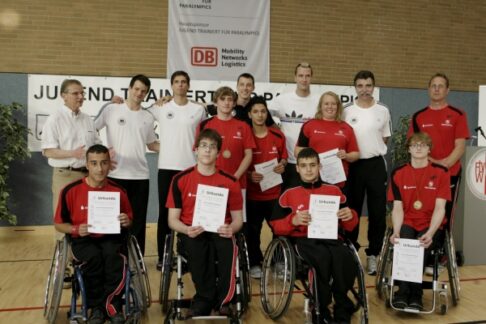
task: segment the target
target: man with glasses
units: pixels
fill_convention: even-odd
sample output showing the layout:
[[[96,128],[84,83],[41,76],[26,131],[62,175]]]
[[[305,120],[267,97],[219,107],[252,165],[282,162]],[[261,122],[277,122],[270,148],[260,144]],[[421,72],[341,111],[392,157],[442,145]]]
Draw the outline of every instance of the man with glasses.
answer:
[[[281,94],[272,101],[269,108],[273,116],[278,117],[282,131],[286,138],[286,145],[288,153],[288,163],[286,166],[283,187],[284,189],[299,185],[299,176],[296,170],[296,158],[294,155],[294,151],[302,125],[306,121],[314,117],[319,100],[319,96],[311,93],[310,86],[313,72],[310,64],[306,63],[300,63],[295,67],[294,74],[294,78],[296,85],[295,91],[285,93]]]
[[[367,272],[371,275],[376,275],[376,259],[380,252],[386,227],[386,198],[387,172],[384,157],[387,152],[387,140],[391,135],[391,122],[389,108],[385,105],[376,101],[373,97],[375,82],[374,74],[370,71],[360,71],[355,75],[354,82],[357,98],[354,102],[346,106],[343,112],[343,119],[352,126],[357,139],[360,156],[358,160],[350,165],[349,174],[349,191],[348,195],[350,207],[355,210],[361,215],[365,194],[367,198],[368,220],[368,237],[369,245],[365,252],[367,256]],[[351,234],[350,239],[356,244],[359,232],[358,225]]]

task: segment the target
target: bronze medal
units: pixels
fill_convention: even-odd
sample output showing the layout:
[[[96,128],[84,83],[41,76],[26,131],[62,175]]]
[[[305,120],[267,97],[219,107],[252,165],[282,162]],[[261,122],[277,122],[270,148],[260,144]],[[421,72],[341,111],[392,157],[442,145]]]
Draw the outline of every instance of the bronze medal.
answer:
[[[422,203],[420,200],[416,200],[413,204],[414,209],[419,210],[421,209],[423,204]]]
[[[229,159],[231,157],[231,153],[230,150],[227,149],[223,151],[223,154],[222,154],[225,159]]]

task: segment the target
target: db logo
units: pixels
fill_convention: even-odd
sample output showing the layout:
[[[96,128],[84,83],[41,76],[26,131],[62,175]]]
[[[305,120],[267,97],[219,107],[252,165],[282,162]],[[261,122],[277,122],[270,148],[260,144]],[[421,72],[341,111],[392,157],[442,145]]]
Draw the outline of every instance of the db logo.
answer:
[[[466,171],[466,179],[469,190],[478,198],[482,200],[486,200],[486,149],[479,149],[473,156],[469,161]]]
[[[218,51],[217,48],[211,47],[192,47],[191,50],[191,65],[196,66],[216,66],[217,64]]]

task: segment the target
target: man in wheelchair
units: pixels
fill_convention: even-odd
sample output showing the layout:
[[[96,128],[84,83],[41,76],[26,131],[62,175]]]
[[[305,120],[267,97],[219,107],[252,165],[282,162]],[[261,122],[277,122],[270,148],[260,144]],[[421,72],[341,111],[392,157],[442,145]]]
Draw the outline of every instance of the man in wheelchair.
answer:
[[[390,186],[388,192],[388,200],[393,202],[392,217],[393,233],[390,237],[390,243],[395,244],[395,240],[399,238],[418,239],[425,248],[424,259],[427,260],[433,250],[440,247],[442,234],[441,227],[446,224],[445,211],[446,201],[451,199],[449,174],[445,167],[429,162],[428,158],[432,145],[430,137],[425,133],[415,133],[406,142],[411,158],[410,162],[395,169],[392,173]],[[413,308],[419,310],[423,310],[422,293],[422,284],[400,281],[398,285],[399,289],[393,297],[393,305],[397,308]]]
[[[107,315],[112,323],[124,323],[125,319],[122,310],[122,296],[124,289],[126,256],[122,253],[124,242],[121,234],[102,234],[92,233],[88,224],[88,193],[94,191],[119,193],[120,199],[120,213],[118,217],[121,227],[126,228],[130,226],[132,221],[132,211],[126,194],[123,188],[107,179],[107,175],[111,166],[109,151],[105,146],[97,144],[90,147],[86,153],[86,166],[89,174],[85,177],[69,184],[61,192],[54,220],[56,230],[70,235],[72,251],[75,260],[79,261],[86,290],[87,307],[92,310],[88,322],[91,324],[104,323]]]
[[[355,265],[350,250],[345,246],[341,234],[337,240],[327,239],[316,239],[307,237],[308,227],[312,220],[312,216],[309,212],[310,194],[340,196],[340,208],[336,216],[340,229],[349,232],[353,230],[358,224],[358,218],[356,212],[347,207],[345,196],[337,186],[323,183],[319,176],[320,163],[318,154],[311,148],[305,148],[298,154],[296,167],[299,174],[301,182],[300,186],[288,189],[281,195],[274,210],[270,224],[275,234],[293,237],[298,252],[308,264],[314,268],[317,276],[317,295],[319,300],[321,317],[325,323],[333,321],[341,323],[349,323],[355,308],[353,303],[349,298],[347,294],[352,287],[358,270]],[[332,317],[328,307],[332,301],[334,296],[334,309]]]
[[[212,129],[204,129],[198,136],[195,143],[195,151],[197,159],[196,165],[177,174],[173,179],[167,201],[167,208],[169,208],[169,225],[171,229],[177,232],[187,254],[188,266],[196,291],[192,301],[188,316],[190,317],[210,315],[212,309],[218,310],[221,315],[229,315],[230,311],[229,304],[235,293],[235,278],[237,251],[234,235],[242,228],[242,196],[238,180],[232,176],[216,167],[216,160],[222,145],[222,137]],[[192,226],[198,189],[198,185],[204,185],[228,189],[228,194],[224,224],[218,227],[217,232],[208,232],[201,226]]]

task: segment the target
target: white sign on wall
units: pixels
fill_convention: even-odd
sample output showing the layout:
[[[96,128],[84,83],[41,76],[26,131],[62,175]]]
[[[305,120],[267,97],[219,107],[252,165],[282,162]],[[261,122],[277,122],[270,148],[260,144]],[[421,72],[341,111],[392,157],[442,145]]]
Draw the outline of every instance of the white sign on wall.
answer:
[[[81,110],[94,118],[98,113],[101,107],[115,95],[126,98],[131,77],[126,77],[67,76],[63,75],[42,75],[30,74],[28,78],[28,126],[31,132],[28,138],[28,143],[30,151],[40,151],[40,145],[42,128],[48,116],[54,111],[64,104],[59,92],[61,83],[65,79],[77,79],[83,84],[85,92],[85,100]],[[189,99],[204,103],[211,102],[214,91],[221,86],[236,88],[236,81],[209,81],[191,80],[188,95]],[[269,102],[282,92],[295,91],[295,84],[261,82],[255,84],[257,94],[262,96]],[[311,92],[321,94],[327,91],[332,91],[339,95],[344,105],[353,101],[356,95],[354,86],[318,85],[311,85]],[[170,79],[152,78],[150,91],[143,106],[147,107],[154,103],[156,99],[166,95],[171,95]],[[379,101],[379,88],[375,88],[374,97]],[[102,140],[105,136],[101,132]],[[158,129],[155,124],[157,134]]]
[[[478,122],[478,126],[481,126],[484,132],[486,133],[486,85],[483,85],[479,87],[479,97]],[[481,136],[482,135],[478,133],[478,146],[486,146],[486,139]]]
[[[251,72],[257,81],[269,81],[270,0],[169,0],[167,68],[167,76],[178,70],[188,71],[194,79],[209,80],[232,80],[242,73]]]

